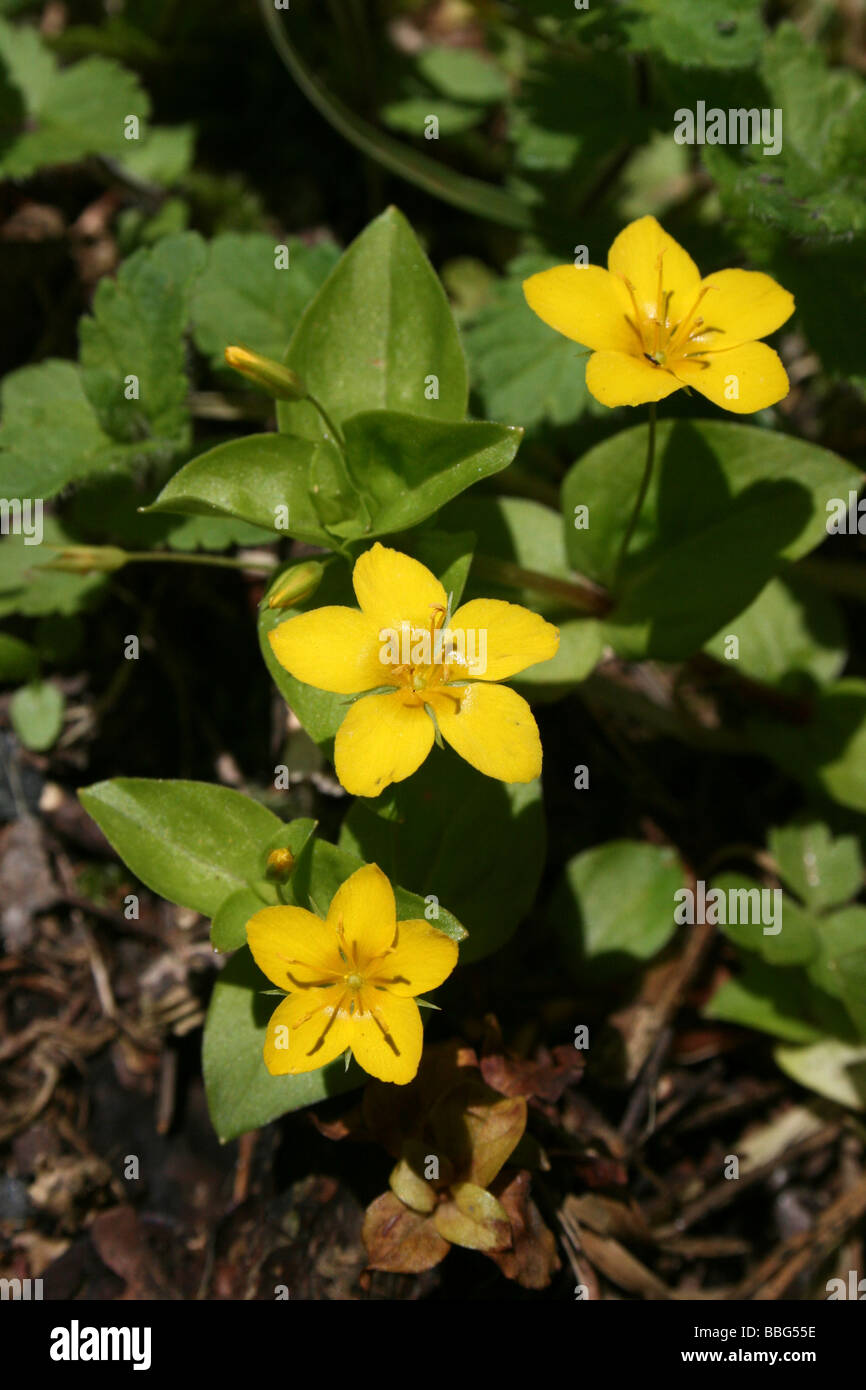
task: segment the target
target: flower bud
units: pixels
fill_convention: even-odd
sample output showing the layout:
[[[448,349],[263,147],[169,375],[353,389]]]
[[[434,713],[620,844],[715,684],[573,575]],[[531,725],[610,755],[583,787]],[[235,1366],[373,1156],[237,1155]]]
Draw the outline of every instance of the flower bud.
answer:
[[[290,877],[295,865],[295,858],[291,850],[287,846],[270,850],[266,862],[266,872],[268,878],[284,881]]]
[[[267,605],[271,608],[291,608],[311,596],[319,586],[324,573],[324,565],[317,561],[309,560],[290,567],[276,581],[267,596]]]
[[[239,346],[227,346],[224,353],[226,363],[233,369],[244,375],[277,399],[295,401],[305,399],[307,395],[306,387],[300,377],[294,372],[273,360]]]
[[[122,568],[126,563],[128,557],[122,549],[112,546],[69,546],[56,549],[54,558],[48,561],[43,568],[78,574],[86,574],[94,572],[110,572]]]

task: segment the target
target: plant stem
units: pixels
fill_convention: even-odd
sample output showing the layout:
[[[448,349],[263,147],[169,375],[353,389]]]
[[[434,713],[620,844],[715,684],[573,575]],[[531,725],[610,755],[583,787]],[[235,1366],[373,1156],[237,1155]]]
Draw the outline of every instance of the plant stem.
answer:
[[[524,568],[514,563],[477,553],[473,560],[473,571],[478,577],[497,582],[515,589],[524,588],[549,595],[587,615],[601,616],[610,610],[611,602],[606,592],[593,585],[589,580],[575,576],[567,580]]]
[[[322,403],[311,393],[307,392],[306,398],[315,408],[326,427],[332,434],[341,452],[345,453],[345,440],[331,419]]]
[[[127,562],[148,562],[161,561],[178,563],[193,564],[269,574],[277,567],[277,560],[272,564],[256,561],[248,561],[225,557],[178,552],[155,552],[127,552],[126,557]]]
[[[649,406],[649,432],[647,453],[644,471],[635,506],[621,545],[615,569],[613,587],[617,588],[621,572],[630,543],[633,538],[646,498],[652,475],[655,453],[656,419],[656,402],[651,402]]]

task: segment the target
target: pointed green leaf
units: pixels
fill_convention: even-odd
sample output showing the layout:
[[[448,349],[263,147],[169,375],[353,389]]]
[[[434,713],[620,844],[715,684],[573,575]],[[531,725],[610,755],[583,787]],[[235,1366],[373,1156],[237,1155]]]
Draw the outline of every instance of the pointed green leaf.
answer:
[[[153,891],[166,898],[212,918],[226,898],[262,876],[261,850],[280,828],[280,818],[250,798],[228,788],[200,782],[134,778],[118,778],[92,785],[78,793],[83,805],[132,872]]]
[[[350,246],[304,314],[292,338],[285,363],[299,374],[338,424],[359,412],[379,409],[405,412],[443,422],[464,419],[468,387],[463,353],[444,290],[404,216],[393,206],[373,221]],[[317,440],[323,437],[324,425],[309,403],[281,403],[278,413],[281,429]],[[438,379],[438,399],[429,399],[429,377]]]

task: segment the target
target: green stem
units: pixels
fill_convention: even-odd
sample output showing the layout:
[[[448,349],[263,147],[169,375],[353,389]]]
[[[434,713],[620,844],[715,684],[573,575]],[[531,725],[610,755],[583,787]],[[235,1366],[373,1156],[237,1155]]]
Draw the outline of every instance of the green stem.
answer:
[[[347,108],[309,69],[289,38],[290,28],[284,24],[272,0],[259,0],[259,7],[272,42],[281,60],[305,96],[336,131],[364,154],[392,172],[430,193],[473,215],[478,215],[519,230],[529,230],[532,224],[530,212],[519,200],[504,189],[479,179],[461,174],[388,135]]]
[[[647,453],[644,471],[635,505],[620,548],[615,570],[613,588],[617,589],[621,572],[630,543],[633,538],[647,495],[653,471],[655,452],[656,424],[656,402],[649,404],[649,432]]]
[[[180,552],[155,552],[126,552],[126,562],[167,562],[193,564],[269,574],[277,567],[277,561],[269,565],[263,562],[240,560],[226,557],[184,553]]]
[[[606,592],[596,587],[588,580],[578,577],[566,580],[528,569],[511,562],[477,553],[473,560],[473,573],[480,578],[497,582],[514,589],[526,589],[549,595],[587,615],[602,616],[610,610],[611,602]]]
[[[345,454],[345,441],[342,435],[330,417],[322,403],[308,391],[305,398],[313,405],[326,427],[332,434],[341,452]]]

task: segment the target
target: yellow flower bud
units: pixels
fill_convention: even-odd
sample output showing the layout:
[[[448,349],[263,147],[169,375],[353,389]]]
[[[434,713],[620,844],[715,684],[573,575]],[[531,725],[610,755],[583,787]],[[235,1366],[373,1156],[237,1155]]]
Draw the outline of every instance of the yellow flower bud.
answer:
[[[293,566],[284,572],[278,579],[267,596],[267,605],[271,608],[290,608],[311,596],[319,586],[324,573],[324,564],[311,560]]]
[[[295,864],[295,859],[291,850],[286,847],[273,849],[267,856],[266,867],[268,877],[284,881],[291,875]]]
[[[248,350],[240,346],[233,345],[226,347],[224,355],[226,363],[233,369],[244,375],[277,399],[296,401],[306,398],[307,393],[305,385],[298,375],[274,360]]]
[[[110,572],[122,568],[126,563],[128,557],[122,549],[112,546],[70,546],[56,549],[56,556],[46,563],[43,568],[84,575],[93,572]]]

